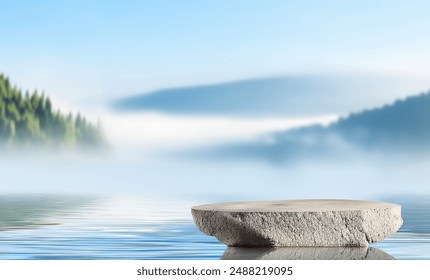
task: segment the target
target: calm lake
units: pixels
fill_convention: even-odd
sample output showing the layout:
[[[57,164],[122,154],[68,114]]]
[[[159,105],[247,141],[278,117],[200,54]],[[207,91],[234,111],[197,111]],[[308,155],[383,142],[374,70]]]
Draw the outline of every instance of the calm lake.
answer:
[[[201,202],[195,201],[158,200],[141,197],[105,197],[73,196],[1,195],[0,200],[0,258],[5,260],[18,259],[40,259],[45,260],[64,259],[128,259],[211,259],[252,258],[259,259],[282,258],[331,258],[360,259],[371,254],[358,250],[348,251],[336,249],[305,251],[295,248],[285,251],[249,251],[245,253],[226,251],[226,247],[214,238],[204,235],[194,227],[190,212],[190,207]],[[399,232],[382,242],[371,245],[383,259],[430,259],[430,198],[412,197],[389,197],[374,199],[400,203],[402,207],[404,224]]]

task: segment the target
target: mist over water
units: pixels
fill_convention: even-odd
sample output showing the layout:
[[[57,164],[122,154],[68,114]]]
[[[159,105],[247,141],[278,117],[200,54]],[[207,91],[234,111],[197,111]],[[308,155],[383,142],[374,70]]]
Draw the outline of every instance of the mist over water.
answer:
[[[224,245],[198,231],[193,224],[190,209],[193,205],[230,201],[320,198],[369,199],[398,203],[402,205],[405,225],[399,233],[374,247],[382,250],[380,254],[386,258],[424,259],[429,257],[430,230],[422,225],[429,224],[428,208],[430,195],[427,185],[430,175],[428,171],[429,161],[425,156],[419,157],[388,154],[363,153],[353,150],[345,151],[344,157],[310,157],[284,164],[253,158],[239,157],[235,159],[181,156],[174,153],[146,153],[138,148],[130,157],[129,151],[113,149],[100,153],[59,153],[47,154],[35,151],[23,153],[3,153],[0,162],[1,177],[0,210],[3,214],[0,220],[0,238],[2,242],[0,258],[5,259],[219,259],[228,254]],[[352,257],[359,258],[363,254],[346,254],[342,250],[323,252],[270,254],[264,257],[297,256],[314,256],[336,258]],[[252,253],[245,256],[254,256],[261,257],[261,253]]]
[[[194,198],[213,201],[215,197],[222,199],[255,199],[331,197],[336,198],[366,198],[390,194],[420,194],[429,192],[426,183],[430,178],[427,167],[430,162],[425,158],[410,158],[399,156],[382,157],[373,155],[363,156],[353,154],[340,160],[339,158],[318,158],[299,161],[293,164],[279,165],[251,160],[217,160],[198,158],[182,158],[165,155],[157,157],[143,154],[141,159],[129,159],[112,154],[100,156],[94,155],[88,157],[80,156],[76,157],[64,156],[37,157],[0,160],[0,167],[2,171],[2,193],[34,193],[79,194],[146,195],[165,197]]]
[[[405,224],[399,233],[383,242],[374,245],[378,250],[368,249],[385,258],[425,259],[430,257],[430,229],[421,225],[430,223],[428,212],[430,192],[426,183],[430,180],[428,154],[387,149],[372,149],[347,143],[345,139],[320,138],[318,133],[337,120],[339,116],[321,115],[298,118],[237,118],[178,116],[156,113],[120,114],[109,113],[102,115],[109,148],[96,151],[87,150],[46,152],[27,149],[0,152],[0,183],[0,239],[2,243],[0,258],[10,259],[217,259],[230,255],[223,244],[197,230],[193,224],[190,207],[201,204],[234,201],[326,198],[379,200],[402,204]],[[360,258],[369,254],[363,251],[352,252],[343,250],[307,251],[298,250],[293,252],[251,252],[247,257],[283,257]],[[316,124],[320,127],[309,138],[307,134],[289,134],[290,130]],[[217,148],[232,144],[235,149],[217,153]],[[326,141],[320,146],[318,139]]]

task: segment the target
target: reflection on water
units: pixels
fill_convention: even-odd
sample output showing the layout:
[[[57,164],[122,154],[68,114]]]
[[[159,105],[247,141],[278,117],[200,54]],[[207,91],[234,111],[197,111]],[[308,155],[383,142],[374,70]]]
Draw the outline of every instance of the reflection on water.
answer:
[[[0,230],[7,230],[26,229],[43,226],[44,225],[52,225],[56,223],[49,220],[54,216],[66,216],[74,212],[73,210],[89,204],[95,200],[88,197],[72,196],[74,197],[46,195],[16,196],[8,195],[6,196],[0,196]]]
[[[401,198],[403,202],[394,198],[384,200],[400,203],[403,207],[404,225],[398,233],[382,242],[373,244],[371,248],[263,248],[256,250],[228,248],[212,237],[207,236],[197,230],[192,221],[190,213],[190,206],[202,203],[194,201],[173,201],[145,198],[95,198],[47,196],[0,196],[0,259],[221,259],[387,259],[430,259],[430,239],[429,220],[430,199]]]
[[[393,260],[396,258],[381,250],[370,247],[289,247],[267,248],[248,248],[229,247],[225,251],[222,257],[223,260]]]
[[[202,234],[195,228],[190,219],[189,205],[194,205],[192,202],[163,201],[145,198],[78,198],[53,196],[44,198],[40,196],[35,197],[3,196],[0,200],[1,210],[8,209],[9,218],[2,215],[2,225],[0,229],[0,259],[218,259],[226,247],[221,245],[214,239],[208,238]]]

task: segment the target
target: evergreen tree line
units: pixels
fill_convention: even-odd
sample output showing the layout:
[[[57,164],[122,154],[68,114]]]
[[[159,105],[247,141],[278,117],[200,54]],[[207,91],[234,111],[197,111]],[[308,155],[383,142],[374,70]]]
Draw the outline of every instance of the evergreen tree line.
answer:
[[[100,126],[92,124],[79,114],[74,116],[70,113],[66,115],[62,114],[59,110],[54,110],[50,99],[42,92],[40,95],[36,90],[31,94],[27,91],[23,94],[21,90],[15,86],[12,86],[8,78],[0,73],[0,146],[6,147],[17,146],[73,147],[82,146],[99,146],[103,141]]]

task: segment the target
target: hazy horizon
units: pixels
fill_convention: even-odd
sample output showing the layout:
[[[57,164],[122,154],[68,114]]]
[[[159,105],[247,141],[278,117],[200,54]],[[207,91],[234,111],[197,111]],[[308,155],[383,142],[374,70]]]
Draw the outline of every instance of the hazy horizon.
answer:
[[[92,103],[103,98],[109,99],[166,88],[208,84],[264,77],[298,75],[310,73],[327,73],[331,74],[353,72],[384,76],[407,76],[429,81],[430,76],[427,72],[429,39],[425,36],[430,24],[426,13],[430,4],[422,1],[362,1],[353,3],[341,1],[240,1],[210,1],[198,3],[194,1],[179,2],[166,0],[154,2],[126,1],[119,3],[106,3],[102,1],[58,1],[48,0],[41,3],[2,3],[4,14],[0,22],[0,30],[6,40],[0,47],[1,70],[23,88],[39,88],[69,103]]]

